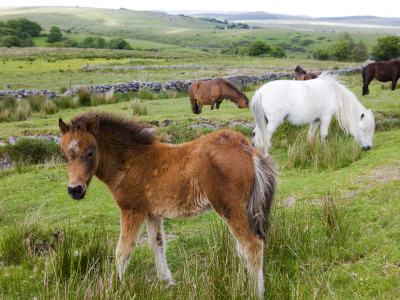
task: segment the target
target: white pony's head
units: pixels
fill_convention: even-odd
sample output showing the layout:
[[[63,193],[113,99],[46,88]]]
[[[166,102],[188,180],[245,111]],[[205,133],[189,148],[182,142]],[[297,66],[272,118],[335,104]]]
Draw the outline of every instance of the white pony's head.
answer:
[[[357,130],[354,135],[356,140],[361,146],[363,150],[368,150],[372,149],[372,143],[374,132],[375,127],[375,123],[373,114],[370,110],[366,110],[362,112],[361,111],[359,118]]]

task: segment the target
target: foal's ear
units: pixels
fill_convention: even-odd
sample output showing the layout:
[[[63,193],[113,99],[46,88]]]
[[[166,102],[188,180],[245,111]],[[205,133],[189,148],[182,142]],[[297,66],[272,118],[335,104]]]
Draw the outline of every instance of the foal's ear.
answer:
[[[62,133],[63,134],[64,134],[69,131],[70,127],[68,124],[64,123],[62,119],[60,117],[59,122],[59,126],[60,130]]]
[[[95,115],[86,125],[86,130],[89,131],[93,133],[97,133],[99,123],[98,119],[98,115]]]

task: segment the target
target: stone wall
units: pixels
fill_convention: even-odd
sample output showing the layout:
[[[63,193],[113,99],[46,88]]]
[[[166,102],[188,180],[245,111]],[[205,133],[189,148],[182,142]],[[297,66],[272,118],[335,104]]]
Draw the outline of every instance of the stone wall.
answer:
[[[161,91],[173,90],[178,91],[187,91],[191,84],[196,81],[206,81],[214,78],[208,77],[206,78],[192,79],[184,81],[168,81],[163,84],[160,82],[153,82],[133,81],[124,83],[112,84],[89,85],[85,86],[90,90],[91,93],[105,93],[108,91],[112,90],[119,93],[136,92],[140,89],[147,88],[157,93]],[[282,72],[272,73],[273,72],[260,75],[240,75],[224,76],[223,78],[229,80],[239,87],[248,84],[253,84],[270,80],[282,79],[283,78],[292,79],[295,74]],[[11,95],[17,98],[26,98],[38,94],[50,99],[59,96],[75,95],[81,86],[75,86],[69,89],[62,95],[58,95],[54,92],[47,90],[39,90],[25,91],[25,89],[0,91],[0,99],[3,99],[5,95]],[[362,67],[356,67],[354,68],[350,68],[333,71],[328,71],[329,74],[340,75],[351,73],[360,73]],[[321,72],[313,72],[316,73],[323,73]]]

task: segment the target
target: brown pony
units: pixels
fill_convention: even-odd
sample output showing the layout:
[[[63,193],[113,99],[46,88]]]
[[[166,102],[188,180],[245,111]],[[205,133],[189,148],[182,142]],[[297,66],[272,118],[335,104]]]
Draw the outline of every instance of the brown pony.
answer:
[[[362,94],[363,96],[369,94],[369,90],[368,87],[371,81],[375,78],[382,82],[392,81],[392,90],[395,90],[397,81],[400,77],[400,58],[396,58],[398,59],[393,59],[388,61],[384,61],[371,63],[366,66],[362,69],[362,75],[363,83]]]
[[[202,110],[203,105],[211,105],[211,110],[213,110],[215,103],[218,110],[221,103],[224,99],[229,99],[237,104],[239,108],[249,108],[249,101],[246,95],[239,90],[234,84],[229,81],[222,78],[218,78],[208,81],[200,81],[192,83],[189,89],[189,95],[193,112],[196,114],[200,114]]]
[[[152,131],[140,124],[106,113],[87,112],[74,117],[69,125],[59,119],[59,126],[63,136],[61,142],[62,155],[67,164],[69,182],[68,193],[74,199],[83,199],[94,174],[107,185],[121,212],[121,232],[116,251],[117,276],[122,279],[143,222],[146,220],[149,246],[154,254],[159,278],[171,283],[172,278],[165,259],[165,243],[162,218],[186,218],[195,216],[213,208],[227,224],[238,243],[238,251],[247,259],[249,266],[257,281],[259,296],[263,294],[263,275],[262,271],[263,253],[263,242],[267,238],[268,218],[275,188],[275,177],[273,167],[273,161],[253,148],[242,134],[233,131],[223,130],[206,135],[196,140],[179,145],[160,143]]]
[[[318,77],[318,75],[314,73],[307,73],[299,64],[295,69],[295,80],[309,80],[314,79]]]

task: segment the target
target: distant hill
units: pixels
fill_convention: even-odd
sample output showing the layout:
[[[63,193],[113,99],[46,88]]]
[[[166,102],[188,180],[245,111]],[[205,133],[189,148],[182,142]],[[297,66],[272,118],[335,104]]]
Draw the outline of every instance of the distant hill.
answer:
[[[286,21],[290,20],[307,21],[314,21],[338,23],[356,24],[394,26],[400,26],[400,18],[389,18],[370,16],[358,16],[342,17],[320,18],[315,18],[307,16],[297,16],[281,14],[277,14],[269,13],[259,11],[257,12],[240,12],[222,13],[209,12],[211,13],[203,12],[191,12],[186,15],[190,16],[203,17],[217,18],[216,19],[232,21],[269,20],[277,20]]]

